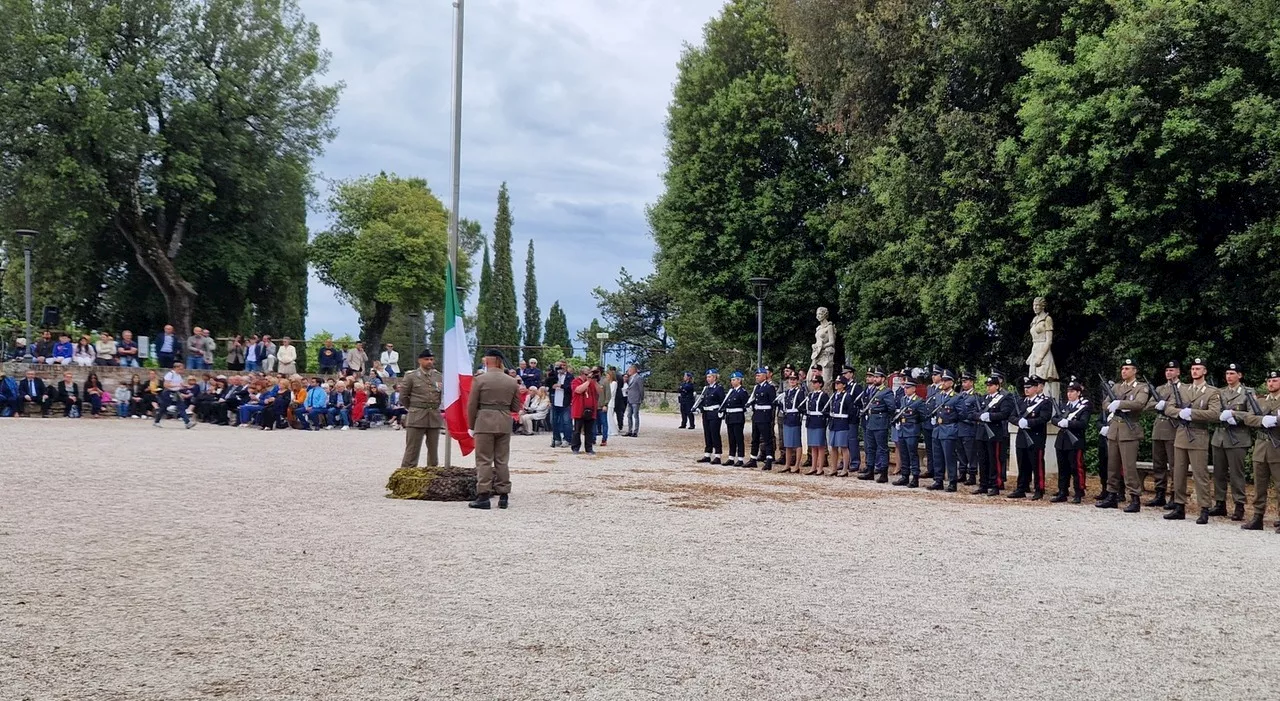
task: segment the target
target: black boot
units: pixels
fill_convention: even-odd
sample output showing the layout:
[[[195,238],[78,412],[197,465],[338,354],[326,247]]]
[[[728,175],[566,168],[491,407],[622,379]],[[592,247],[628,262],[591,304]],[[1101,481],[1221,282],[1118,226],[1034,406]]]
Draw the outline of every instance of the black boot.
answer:
[[[970,474],[963,483],[967,486],[974,486],[977,484],[976,475]]]
[[[900,474],[899,478],[893,482],[893,486],[907,486],[910,481],[910,477],[904,473]]]
[[[940,480],[935,480],[929,484],[925,489],[932,491],[943,490],[943,482]]]
[[[971,491],[971,495],[985,495],[988,491],[988,489],[984,487],[980,486],[976,489]]]
[[[1027,495],[1025,491],[1020,488],[1016,488],[1014,491],[1008,494],[1006,498],[1011,499],[1024,499]]]
[[[945,491],[948,492],[953,492],[951,493],[957,492],[957,481],[950,481],[947,485]]]
[[[1059,491],[1050,499],[1050,503],[1062,503],[1067,501],[1067,495],[1064,491]]]
[[[1073,504],[1078,504],[1082,503],[1083,498],[1083,494],[1077,493],[1071,500]]]
[[[1263,530],[1263,519],[1261,515],[1256,515],[1246,523],[1241,526],[1241,530],[1255,530],[1259,531]]]
[[[1001,490],[996,487],[991,487],[987,493],[987,496],[994,497],[999,496]]]
[[[1185,520],[1185,506],[1178,504],[1174,504],[1172,509],[1162,517],[1165,520]]]
[[[719,465],[721,464],[721,460],[719,455],[717,455],[711,460],[710,464],[715,465]]]
[[[507,509],[509,504],[509,494],[499,494],[498,509]]]
[[[1244,504],[1241,502],[1235,504],[1233,512],[1230,518],[1233,521],[1242,521],[1244,517]]]
[[[1209,509],[1209,516],[1217,516],[1219,517],[1227,515],[1225,501],[1217,501],[1212,509]]]
[[[1041,490],[1034,491],[1032,496],[1032,500],[1035,501],[1043,499],[1045,492]]]
[[[1104,488],[1099,494],[1094,497],[1095,502],[1102,502],[1107,500],[1111,493]]]
[[[919,477],[912,475],[907,485],[908,488],[914,489],[919,487]]]
[[[1196,524],[1201,525],[1206,525],[1209,521],[1211,510],[1206,508],[1202,508],[1199,516],[1196,521]]]
[[[702,458],[696,461],[698,463],[710,463],[712,459],[708,456],[704,455]]]
[[[1139,513],[1141,509],[1141,501],[1139,495],[1133,495],[1128,506],[1123,509],[1123,513]]]
[[[1155,493],[1155,496],[1150,500],[1145,503],[1145,506],[1152,507],[1162,507],[1167,505],[1165,490],[1158,489]]]
[[[882,484],[888,482],[888,475],[887,471],[879,473],[879,474],[876,478],[876,482]]]
[[[1117,495],[1107,492],[1105,499],[1095,505],[1097,508],[1112,509],[1118,508],[1119,501]]]
[[[860,472],[857,479],[867,481],[875,479],[875,475],[874,471],[869,470],[865,472]]]
[[[772,471],[773,462],[772,458],[766,458],[764,462],[764,466],[760,469],[763,471]]]
[[[487,493],[482,493],[477,495],[476,499],[467,505],[471,508],[487,510],[491,508],[490,503],[490,495]]]
[[[757,459],[753,458],[748,459],[742,467],[749,468],[755,468],[758,466]]]

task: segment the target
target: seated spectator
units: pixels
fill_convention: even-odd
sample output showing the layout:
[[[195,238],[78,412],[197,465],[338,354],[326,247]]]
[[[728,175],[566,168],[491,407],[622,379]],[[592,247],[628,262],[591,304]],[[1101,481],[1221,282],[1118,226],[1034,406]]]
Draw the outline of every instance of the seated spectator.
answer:
[[[337,381],[333,390],[330,394],[328,412],[328,428],[340,427],[341,430],[347,430],[351,424],[351,407],[354,400],[352,393],[347,390],[347,384],[343,381]]]
[[[144,383],[141,395],[143,412],[137,415],[146,416],[155,413],[158,409],[161,393],[163,390],[163,384],[155,370],[148,370],[148,380]]]
[[[20,337],[16,339],[13,347],[8,354],[6,359],[16,361],[21,361],[25,359],[28,349],[28,340],[24,337]]]
[[[207,423],[216,423],[218,418],[218,402],[226,388],[227,383],[224,377],[220,376],[211,381],[208,386],[199,393],[195,400],[195,409],[198,420]],[[225,409],[222,413],[225,419]]]
[[[53,354],[55,343],[52,339],[50,331],[42,331],[41,339],[35,344],[34,357],[34,361],[39,364],[54,364]]]
[[[517,382],[518,390],[517,397],[518,405],[522,408],[525,406],[531,393],[523,384],[523,382],[518,375],[513,375]],[[513,424],[513,431],[519,427],[519,421],[521,409],[511,413]]]
[[[402,430],[404,427],[404,418],[407,414],[408,410],[403,406],[400,385],[396,384],[388,398],[388,402],[390,407],[389,412],[393,426],[397,430]]]
[[[91,408],[91,416],[97,419],[100,415],[104,401],[109,398],[96,372],[90,372],[83,387],[84,396],[90,404]]]
[[[521,410],[519,419],[521,435],[531,435],[533,432],[534,422],[546,420],[550,410],[550,402],[545,388],[540,387],[530,392],[525,407]]]
[[[389,398],[385,385],[373,385],[369,392],[369,398],[366,404],[365,418],[371,425],[376,421],[384,421],[388,419],[389,413]]]
[[[20,393],[17,381],[8,376],[0,364],[0,417],[16,416],[20,410]]]
[[[138,375],[134,374],[130,383],[123,383],[117,387],[113,395],[116,402],[116,410],[118,418],[127,418],[131,416],[131,411],[134,405],[135,391],[140,391],[141,386],[141,382]]]
[[[67,372],[63,374],[63,378],[45,398],[44,411],[45,416],[49,415],[52,403],[59,402],[63,405],[63,417],[73,417],[77,418],[80,416],[83,397],[80,385],[74,381],[72,373]]]
[[[388,380],[392,375],[383,365],[380,361],[376,360],[372,362],[370,373],[370,376],[381,382]]]
[[[320,430],[323,419],[327,417],[328,411],[329,394],[319,378],[312,378],[311,385],[307,390],[303,406],[298,414],[300,423],[303,430]]]
[[[240,405],[248,399],[248,390],[244,383],[244,377],[235,374],[227,382],[215,403],[212,415],[216,424],[226,426],[231,422],[230,416],[237,416]]]
[[[132,332],[128,330],[124,330],[121,335],[121,339],[116,345],[116,356],[118,365],[124,367],[139,367],[139,350],[137,345],[133,338]]]
[[[186,378],[186,384],[180,389],[178,393],[185,408],[182,410],[185,416],[190,416],[194,414],[196,401],[201,393],[199,381],[193,374]]]
[[[118,345],[111,334],[103,331],[100,335],[99,340],[95,342],[94,347],[96,355],[96,364],[100,366],[115,366],[118,349]]]
[[[300,376],[295,375],[289,379],[289,404],[285,417],[286,423],[295,429],[302,427],[300,413],[305,406],[308,389]]]
[[[74,347],[68,334],[63,333],[59,335],[59,341],[53,347],[52,358],[49,364],[64,365],[69,365],[73,363]]]
[[[281,378],[276,383],[274,387],[263,395],[262,410],[259,414],[258,421],[260,430],[273,431],[282,424],[287,427],[286,418],[291,399],[290,388],[290,381],[286,378]]]
[[[96,350],[88,335],[82,335],[73,350],[73,355],[72,360],[74,364],[83,367],[88,367],[94,365],[96,361]]]
[[[188,404],[185,398],[191,393],[187,388],[188,384],[187,379],[183,377],[183,363],[179,361],[174,361],[171,370],[164,375],[163,386],[158,395],[158,400],[154,403],[155,409],[154,426],[160,429],[162,418],[168,413],[174,413],[181,418],[188,429],[193,426],[188,410]],[[191,384],[194,384],[194,378],[191,378]]]
[[[48,390],[43,380],[37,377],[35,371],[28,369],[23,380],[19,384],[18,391],[17,414],[22,414],[25,410],[27,404],[37,404],[41,406],[42,415],[47,415],[45,401]]]
[[[250,387],[247,400],[242,403],[238,410],[238,426],[247,427],[256,424],[256,415],[262,411],[264,394],[274,391],[274,385],[268,383],[265,379],[254,380]]]
[[[365,384],[357,381],[354,386],[352,403],[351,408],[351,422],[358,427],[367,427],[364,416],[368,400],[368,392]]]

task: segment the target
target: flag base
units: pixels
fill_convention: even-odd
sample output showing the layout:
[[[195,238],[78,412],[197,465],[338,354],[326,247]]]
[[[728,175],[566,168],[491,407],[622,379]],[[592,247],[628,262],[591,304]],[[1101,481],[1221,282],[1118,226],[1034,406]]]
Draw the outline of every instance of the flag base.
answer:
[[[394,471],[386,484],[387,498],[437,501],[469,501],[475,499],[477,478],[475,469],[432,467],[423,468],[400,468]]]

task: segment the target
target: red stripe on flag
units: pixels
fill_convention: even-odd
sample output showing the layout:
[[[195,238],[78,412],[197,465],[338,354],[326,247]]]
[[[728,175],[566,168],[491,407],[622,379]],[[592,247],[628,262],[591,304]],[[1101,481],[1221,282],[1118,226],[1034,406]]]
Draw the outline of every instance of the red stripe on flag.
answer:
[[[458,380],[460,387],[460,398],[445,409],[445,420],[450,436],[458,442],[463,456],[469,455],[474,449],[474,440],[468,431],[467,407],[473,379],[471,375],[459,375]]]

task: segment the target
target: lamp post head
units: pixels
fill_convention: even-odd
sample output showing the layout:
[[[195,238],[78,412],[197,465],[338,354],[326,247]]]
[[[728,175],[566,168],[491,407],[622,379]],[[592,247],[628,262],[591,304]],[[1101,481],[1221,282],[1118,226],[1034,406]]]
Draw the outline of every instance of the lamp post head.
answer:
[[[773,281],[769,278],[765,277],[753,277],[748,280],[752,288],[752,294],[759,302],[766,298],[770,287]]]
[[[35,237],[38,236],[38,232],[33,230],[25,229],[17,229],[14,233],[22,238],[24,247],[24,249],[28,251],[32,248]]]

